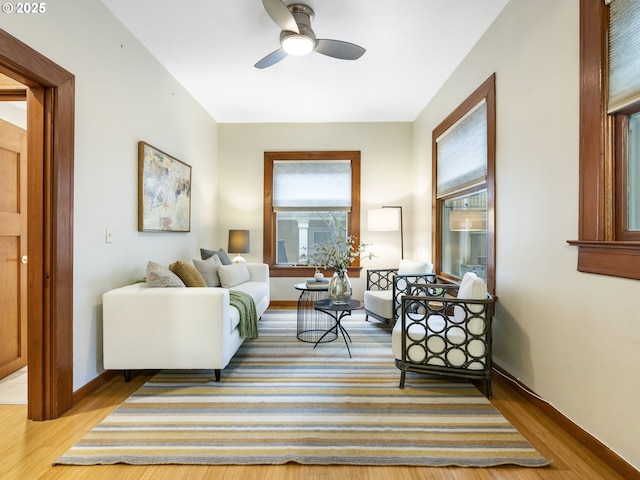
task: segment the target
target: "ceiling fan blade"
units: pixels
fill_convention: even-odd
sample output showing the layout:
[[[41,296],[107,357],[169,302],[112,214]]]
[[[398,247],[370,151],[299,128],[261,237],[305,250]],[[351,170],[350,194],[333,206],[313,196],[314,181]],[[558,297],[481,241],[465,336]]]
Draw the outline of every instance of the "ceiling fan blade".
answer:
[[[281,48],[276,50],[263,58],[254,65],[255,68],[263,69],[273,65],[278,62],[285,58],[288,54]]]
[[[263,5],[266,11],[275,23],[279,26],[281,30],[290,31],[297,33],[299,33],[298,25],[293,15],[287,6],[280,0],[263,0]]]
[[[318,39],[316,44],[315,51],[322,54],[339,59],[350,60],[354,60],[360,58],[366,51],[364,48],[352,43],[337,40],[325,39]]]

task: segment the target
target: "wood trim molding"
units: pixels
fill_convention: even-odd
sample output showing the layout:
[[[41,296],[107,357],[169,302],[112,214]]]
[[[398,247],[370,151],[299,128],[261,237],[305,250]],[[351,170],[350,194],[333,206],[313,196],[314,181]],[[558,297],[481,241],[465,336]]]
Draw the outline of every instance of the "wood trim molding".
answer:
[[[294,309],[297,308],[297,300],[271,300],[269,306],[269,308]]]
[[[82,400],[103,387],[110,381],[118,375],[117,371],[109,370],[111,371],[106,371],[73,393],[73,404],[76,405]]]
[[[613,117],[607,114],[606,102],[607,77],[606,72],[608,16],[607,6],[600,0],[580,0],[580,113],[579,176],[579,223],[578,240],[569,240],[567,244],[578,247],[578,271],[640,280],[640,241],[616,241],[616,213],[615,191],[616,183],[613,132],[615,128]]]
[[[360,242],[360,221],[361,151],[293,151],[289,152],[264,152],[264,191],[263,214],[263,262],[269,265],[271,277],[312,277],[316,268],[303,265],[294,265],[288,266],[276,264],[276,231],[275,216],[273,212],[273,162],[277,160],[288,160],[292,161],[301,160],[350,160],[352,164],[352,208],[348,215],[349,233],[355,237],[356,242]],[[359,278],[361,270],[359,256],[348,269],[348,275],[352,278]]]
[[[624,478],[628,480],[640,480],[640,472],[596,438],[573,422],[519,380],[512,375],[507,371],[494,363],[493,368],[496,375],[495,379],[500,381],[518,394],[526,401],[540,410],[572,436],[577,439],[599,458],[603,460]]]
[[[75,79],[73,75],[4,31],[0,30],[0,72],[28,87],[27,95],[28,123],[27,129],[29,154],[28,167],[28,297],[29,301],[28,324],[29,375],[28,416],[34,420],[46,420],[59,417],[73,406],[73,334],[73,188]]]

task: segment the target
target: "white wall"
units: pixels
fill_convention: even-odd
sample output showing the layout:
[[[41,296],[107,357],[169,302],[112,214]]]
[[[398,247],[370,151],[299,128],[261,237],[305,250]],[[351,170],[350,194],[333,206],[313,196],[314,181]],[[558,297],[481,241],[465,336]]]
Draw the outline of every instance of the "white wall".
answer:
[[[217,153],[217,124],[125,29],[98,0],[58,0],[47,4],[47,13],[39,15],[1,14],[0,27],[76,76],[75,119],[74,290],[74,389],[81,387],[102,372],[101,297],[104,292],[144,276],[147,260],[167,264],[179,259],[189,260],[196,255],[199,245],[210,242],[216,220],[215,212]],[[144,140],[192,166],[192,233],[137,233],[137,141]],[[105,244],[105,231],[108,226],[113,231],[113,243]]]
[[[264,151],[361,150],[361,241],[372,244],[369,248],[377,257],[371,260],[361,259],[363,273],[359,279],[351,278],[355,298],[362,299],[365,281],[364,271],[368,268],[388,268],[397,266],[400,258],[400,232],[367,232],[367,210],[385,205],[402,205],[406,219],[413,214],[411,206],[411,123],[356,123],[352,124],[220,124],[219,220],[215,247],[221,246],[226,249],[228,229],[251,229],[251,253],[243,256],[249,261],[262,261],[263,177]],[[292,286],[306,278],[271,278],[271,300],[295,300],[300,295]],[[405,257],[410,259],[411,243],[405,238]]]
[[[578,238],[579,56],[579,0],[511,0],[500,16],[415,122],[414,135],[414,170],[424,177],[431,166],[431,131],[492,73],[496,71],[497,97],[497,246],[496,275],[499,300],[494,331],[495,361],[547,400],[557,409],[635,466],[640,469],[640,418],[637,407],[640,390],[637,361],[640,350],[640,320],[635,299],[640,285],[637,281],[580,273],[576,269],[578,252],[565,241]],[[430,194],[417,193],[417,205],[430,206]]]

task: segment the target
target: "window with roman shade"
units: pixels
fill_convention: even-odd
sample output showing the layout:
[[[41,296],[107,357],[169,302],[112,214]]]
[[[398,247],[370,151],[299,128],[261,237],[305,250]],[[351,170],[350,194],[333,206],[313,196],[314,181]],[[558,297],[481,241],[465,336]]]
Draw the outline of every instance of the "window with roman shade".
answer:
[[[315,246],[327,240],[335,233],[346,236],[351,235],[359,239],[359,227],[360,151],[333,151],[329,152],[265,152],[264,209],[264,261],[271,266],[273,276],[312,276],[314,268],[308,260],[313,255]],[[359,263],[356,259],[350,270],[359,269]]]
[[[434,264],[439,277],[459,281],[466,272],[473,272],[485,280],[490,291],[494,294],[495,282],[494,200],[495,144],[495,76],[493,75],[433,130],[433,190],[435,210]]]

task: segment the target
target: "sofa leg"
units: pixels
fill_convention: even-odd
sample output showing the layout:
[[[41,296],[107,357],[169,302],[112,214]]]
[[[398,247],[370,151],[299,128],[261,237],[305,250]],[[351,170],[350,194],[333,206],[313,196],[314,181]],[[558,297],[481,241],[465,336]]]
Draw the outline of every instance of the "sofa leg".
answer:
[[[130,370],[125,370],[124,372],[124,376],[125,382],[130,382],[130,381],[132,377],[132,371]]]
[[[214,374],[215,372],[215,381],[218,382],[220,381],[221,375],[221,370],[219,369],[215,369]]]
[[[487,396],[490,400],[492,397],[492,392],[491,379],[489,378],[487,379],[486,380],[486,386]]]
[[[406,372],[403,370],[401,371],[399,387],[400,389],[404,389],[405,381],[405,376]]]

